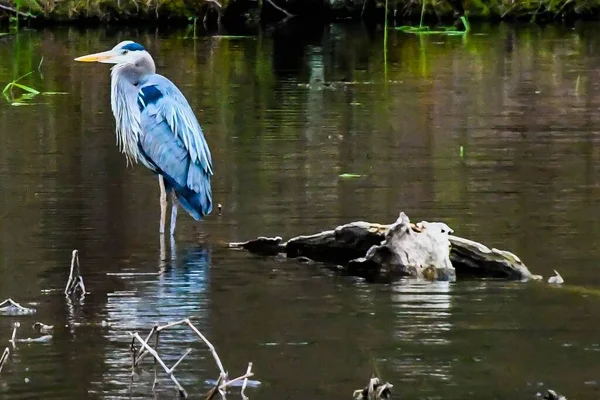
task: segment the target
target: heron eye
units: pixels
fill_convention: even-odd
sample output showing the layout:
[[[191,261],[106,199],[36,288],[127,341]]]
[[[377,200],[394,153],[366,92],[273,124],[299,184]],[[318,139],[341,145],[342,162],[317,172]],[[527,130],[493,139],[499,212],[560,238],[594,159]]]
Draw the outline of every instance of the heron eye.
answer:
[[[127,50],[123,50],[122,53],[122,55],[126,55],[129,51]]]

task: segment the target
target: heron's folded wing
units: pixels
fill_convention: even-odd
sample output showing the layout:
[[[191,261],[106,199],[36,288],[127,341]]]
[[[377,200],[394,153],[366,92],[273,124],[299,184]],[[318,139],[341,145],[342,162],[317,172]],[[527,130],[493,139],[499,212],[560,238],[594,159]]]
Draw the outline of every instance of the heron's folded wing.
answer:
[[[141,152],[149,164],[153,166],[158,173],[164,175],[170,185],[174,186],[179,195],[185,197],[189,205],[188,211],[194,209],[198,216],[206,215],[212,209],[212,199],[210,183],[210,176],[212,172],[211,155],[199,124],[187,102],[175,86],[169,87],[157,84],[146,84],[140,88],[137,101],[140,112],[140,121],[141,133],[139,139],[139,146]]]
[[[160,149],[155,147],[156,152],[162,150],[165,154],[156,154],[158,158],[176,155],[178,159],[181,155],[179,153],[181,146],[186,151],[190,161],[196,168],[190,168],[186,183],[190,189],[197,191],[201,179],[213,173],[212,168],[211,154],[200,126],[186,99],[177,88],[164,77],[157,76],[154,82],[150,81],[140,88],[137,101],[141,112],[141,124],[142,136],[145,136],[148,131],[152,130],[154,138],[146,140],[142,137],[142,141],[154,141],[153,146],[161,145]]]

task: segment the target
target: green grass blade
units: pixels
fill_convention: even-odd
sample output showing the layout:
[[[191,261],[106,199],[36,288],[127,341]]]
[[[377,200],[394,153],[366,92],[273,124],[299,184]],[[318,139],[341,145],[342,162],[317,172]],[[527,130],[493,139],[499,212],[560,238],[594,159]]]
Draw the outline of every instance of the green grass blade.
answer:
[[[13,86],[17,87],[27,92],[35,95],[40,94],[40,92],[33,88],[29,87],[25,85],[20,84],[13,82],[12,85]]]
[[[340,174],[339,177],[345,179],[349,179],[362,177],[361,176],[360,174],[350,173],[343,173],[345,174]]]

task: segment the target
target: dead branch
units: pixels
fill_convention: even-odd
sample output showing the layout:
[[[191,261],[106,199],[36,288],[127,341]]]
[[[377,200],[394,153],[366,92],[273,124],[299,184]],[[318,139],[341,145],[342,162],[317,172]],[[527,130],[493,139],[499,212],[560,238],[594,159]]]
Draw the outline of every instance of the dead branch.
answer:
[[[36,310],[31,308],[23,307],[18,303],[9,298],[5,300],[0,303],[0,314],[33,314]]]
[[[135,345],[135,338],[132,338],[130,349],[132,357],[131,375],[130,384],[130,391],[133,384],[134,374],[135,376],[135,371],[136,359],[137,349]]]
[[[15,322],[13,325],[13,329],[12,333],[11,338],[9,341],[13,346],[14,347],[15,347],[16,339],[16,334],[17,330],[20,326],[20,324],[19,322]]]
[[[219,389],[225,389],[226,387],[231,385],[236,382],[243,380],[247,385],[247,379],[252,376],[253,376],[253,373],[248,371],[243,375],[228,381],[224,383],[219,386]],[[251,368],[251,364],[250,362],[249,368]]]
[[[145,348],[142,348],[134,362],[134,366],[137,366],[145,356],[148,352]],[[155,333],[157,328],[158,328],[158,325],[155,325],[151,330],[145,340],[147,342],[150,340]]]
[[[35,18],[35,16],[31,14],[22,12],[15,9],[11,7],[4,5],[0,4],[0,9],[5,9],[3,10],[9,11],[16,14],[27,18],[30,17],[31,17]]]
[[[151,339],[153,335],[162,331],[169,328],[180,325],[188,325],[201,339],[207,346],[211,352],[220,371],[224,376],[226,373],[224,368],[215,348],[212,344],[191,322],[188,318],[178,321],[172,322],[162,326],[154,326],[150,333],[146,339],[146,343]],[[137,366],[145,354],[140,353],[136,361]]]
[[[241,395],[244,400],[247,400],[248,398],[245,394],[245,390],[248,382],[248,378],[246,377],[243,382],[243,384],[241,390]],[[250,376],[252,368],[252,362],[249,362],[246,372],[246,376]]]
[[[209,348],[222,375],[226,378],[228,374],[225,371],[221,361],[217,353],[215,348],[209,340],[188,320],[190,319],[186,319],[185,321],[190,327],[205,343]]]
[[[268,0],[266,1],[274,7],[274,8],[283,13],[288,17],[294,17],[294,15],[289,12],[276,4],[275,4],[273,0]]]
[[[1,357],[0,358],[0,373],[8,360],[9,354],[10,356],[10,351],[9,347],[6,347]]]
[[[84,283],[80,271],[80,266],[78,254],[78,250],[73,250],[71,263],[70,272],[67,284],[64,292],[66,296],[70,296],[75,294],[78,288],[79,288],[81,292],[81,296],[84,297],[86,292]]]
[[[372,377],[369,382],[367,386],[363,389],[359,389],[354,391],[353,395],[354,399],[359,400],[376,400],[387,399],[391,397],[391,389],[393,385],[387,382],[382,384],[378,377]]]
[[[169,323],[161,326],[155,325],[152,329],[144,341],[138,334],[128,333],[133,337],[131,346],[132,358],[132,380],[135,368],[141,361],[146,354],[150,354],[154,357],[155,373],[154,388],[158,382],[157,375],[156,363],[159,363],[177,386],[181,395],[187,398],[187,394],[172,373],[181,362],[193,349],[188,349],[172,367],[168,368],[160,358],[157,351],[159,343],[159,336],[162,331],[166,329],[181,325],[186,325],[196,333],[209,349],[220,372],[217,383],[213,389],[207,393],[206,399],[212,399],[217,392],[225,399],[226,388],[236,382],[243,380],[242,393],[242,397],[246,399],[244,392],[248,382],[248,378],[254,375],[252,371],[252,363],[250,362],[245,374],[228,381],[228,375],[213,344],[192,324],[189,318]],[[138,350],[134,345],[135,340],[139,341],[142,345],[142,349]],[[154,349],[147,343],[154,337]]]
[[[173,373],[175,368],[179,363],[189,352],[189,351],[185,354],[181,358],[172,368],[168,368],[156,351],[149,346],[139,335],[138,333],[130,333],[129,331],[129,335],[136,339],[154,358],[163,368],[167,374],[175,384],[177,386],[180,396],[184,398],[188,398],[188,395],[184,388],[181,385]]]
[[[219,392],[219,387],[222,381],[223,381],[223,377],[224,376],[220,375],[217,380],[215,386],[208,392],[205,400],[212,400],[216,394],[217,393]]]

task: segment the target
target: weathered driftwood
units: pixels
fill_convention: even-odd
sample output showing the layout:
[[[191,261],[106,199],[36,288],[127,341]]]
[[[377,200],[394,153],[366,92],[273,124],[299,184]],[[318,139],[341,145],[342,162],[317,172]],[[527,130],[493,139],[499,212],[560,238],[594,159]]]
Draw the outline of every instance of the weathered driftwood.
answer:
[[[422,223],[417,232],[411,226],[409,218],[402,212],[397,221],[389,227],[384,236],[384,240],[378,245],[371,246],[365,256],[349,261],[348,270],[357,276],[359,271],[367,275],[371,271],[377,271],[378,275],[387,277],[400,276],[409,276],[434,280],[455,280],[455,271],[449,258],[450,248],[448,237],[451,230],[446,224],[438,223]]]
[[[290,258],[306,257],[314,261],[335,264],[341,271],[353,276],[363,277],[369,280],[388,280],[398,276],[422,277],[428,279],[453,279],[454,274],[461,276],[493,277],[516,280],[542,279],[537,275],[533,275],[517,256],[507,251],[487,247],[480,243],[452,235],[453,231],[445,224],[422,222],[412,225],[407,216],[403,212],[394,224],[388,225],[358,221],[339,226],[335,229],[308,236],[299,236],[283,242],[281,237],[268,238],[264,237],[245,242],[230,243],[228,247],[246,250],[259,255],[271,255],[284,254]],[[446,255],[447,249],[449,245],[449,264]]]

